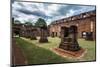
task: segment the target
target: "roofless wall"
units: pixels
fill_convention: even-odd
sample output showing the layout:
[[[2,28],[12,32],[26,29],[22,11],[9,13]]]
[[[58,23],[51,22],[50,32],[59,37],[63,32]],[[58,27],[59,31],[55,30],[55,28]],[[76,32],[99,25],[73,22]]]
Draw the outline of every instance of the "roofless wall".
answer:
[[[77,15],[65,18],[54,21],[50,24],[50,29],[49,27],[50,31],[50,35],[53,36],[51,35],[58,36],[60,37],[61,29],[61,27],[65,26],[66,27],[71,27],[69,26],[74,25],[78,27],[78,36],[79,38],[83,38],[83,34],[86,32],[92,32],[93,38],[95,41],[95,36],[96,34],[95,33],[96,29],[95,31],[96,23],[96,11],[95,10],[93,11],[87,12]]]

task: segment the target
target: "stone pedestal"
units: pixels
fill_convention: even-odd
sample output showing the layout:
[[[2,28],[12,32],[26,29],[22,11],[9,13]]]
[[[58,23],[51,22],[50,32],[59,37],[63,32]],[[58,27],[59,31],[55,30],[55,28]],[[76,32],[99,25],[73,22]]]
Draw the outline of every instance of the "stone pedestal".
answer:
[[[31,31],[31,35],[30,39],[33,40],[37,40],[36,35],[36,29],[32,29]]]
[[[77,27],[75,26],[70,26],[69,28],[65,27],[62,27],[61,31],[62,29],[61,33],[62,37],[61,35],[61,42],[59,48],[66,50],[72,51],[76,51],[80,50],[79,43],[78,45],[77,38]]]
[[[48,42],[47,35],[47,27],[41,27],[41,31],[40,38],[39,42],[42,43]]]
[[[37,39],[34,33],[32,32],[30,39],[33,40],[37,40]]]
[[[31,36],[31,31],[29,29],[27,32],[27,38],[30,38]]]

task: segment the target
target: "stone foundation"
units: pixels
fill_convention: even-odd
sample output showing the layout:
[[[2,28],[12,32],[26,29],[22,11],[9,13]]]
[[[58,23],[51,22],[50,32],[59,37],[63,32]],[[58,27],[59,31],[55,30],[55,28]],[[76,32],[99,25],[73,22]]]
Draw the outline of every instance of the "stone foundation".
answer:
[[[86,50],[81,48],[79,51],[73,51],[75,52],[71,51],[65,50],[59,48],[55,48],[51,50],[54,50],[52,51],[59,55],[63,57],[68,57],[78,59],[84,56],[86,52]]]

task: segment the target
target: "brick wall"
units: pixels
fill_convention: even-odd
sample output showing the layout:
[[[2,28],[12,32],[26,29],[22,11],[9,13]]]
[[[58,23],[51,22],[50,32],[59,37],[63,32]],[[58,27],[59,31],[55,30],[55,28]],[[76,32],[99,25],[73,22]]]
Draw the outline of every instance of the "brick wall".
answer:
[[[96,14],[94,13],[89,12],[89,13],[84,14],[86,13],[82,14],[78,15],[79,16],[74,16],[70,18],[66,18],[58,20],[59,21],[52,22],[52,23],[49,28],[50,32],[50,34],[51,36],[53,32],[55,36],[60,36],[61,28],[63,26],[68,27],[72,25],[73,25],[77,26],[78,30],[78,37],[81,38],[82,38],[82,33],[85,32],[93,32],[93,38],[95,41],[95,37],[96,33],[95,35],[96,31],[96,28],[95,30],[96,24]],[[82,15],[82,19],[81,17]],[[74,19],[74,20],[73,21],[73,19]]]

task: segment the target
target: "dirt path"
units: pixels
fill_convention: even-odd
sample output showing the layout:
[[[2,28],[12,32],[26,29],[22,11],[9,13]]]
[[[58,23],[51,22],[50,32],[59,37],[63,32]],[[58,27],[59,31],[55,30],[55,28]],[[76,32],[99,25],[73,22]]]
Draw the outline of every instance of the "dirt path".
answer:
[[[26,65],[27,63],[27,62],[23,54],[21,49],[20,48],[17,44],[15,40],[15,38],[13,38],[12,41],[12,64],[15,65]]]

